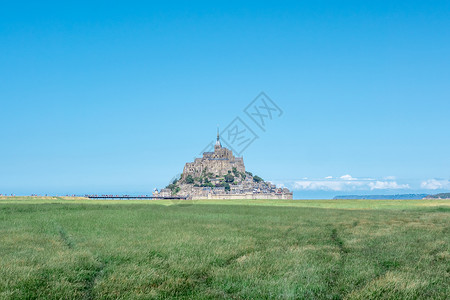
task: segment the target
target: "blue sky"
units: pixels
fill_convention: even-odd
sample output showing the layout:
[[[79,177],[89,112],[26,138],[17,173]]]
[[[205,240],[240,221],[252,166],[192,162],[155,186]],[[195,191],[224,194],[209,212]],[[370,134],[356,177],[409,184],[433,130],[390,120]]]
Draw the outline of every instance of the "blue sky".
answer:
[[[436,193],[450,190],[450,1],[378,1],[371,3],[356,1],[250,2],[229,1],[211,2],[80,2],[18,2],[1,3],[0,19],[0,194],[20,194],[149,193],[156,187],[164,186],[215,137],[217,123],[222,129],[237,117],[253,129],[258,138],[243,153],[246,168],[263,178],[294,189],[296,198],[318,198],[344,194]],[[282,116],[271,119],[264,132],[244,113],[244,109],[263,90],[283,111]]]

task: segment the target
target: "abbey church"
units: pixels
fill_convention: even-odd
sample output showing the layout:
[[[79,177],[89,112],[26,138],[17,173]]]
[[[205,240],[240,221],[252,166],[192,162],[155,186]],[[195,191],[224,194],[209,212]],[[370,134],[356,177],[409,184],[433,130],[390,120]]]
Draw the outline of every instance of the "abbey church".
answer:
[[[214,152],[204,152],[202,158],[197,158],[194,162],[190,163],[186,163],[183,172],[183,176],[187,176],[190,175],[194,177],[199,177],[206,172],[214,174],[219,176],[228,174],[228,171],[231,171],[235,168],[238,172],[245,173],[245,168],[243,158],[239,158],[234,157],[232,151],[228,149],[221,146],[219,134],[218,132],[217,136],[217,140],[214,147]]]

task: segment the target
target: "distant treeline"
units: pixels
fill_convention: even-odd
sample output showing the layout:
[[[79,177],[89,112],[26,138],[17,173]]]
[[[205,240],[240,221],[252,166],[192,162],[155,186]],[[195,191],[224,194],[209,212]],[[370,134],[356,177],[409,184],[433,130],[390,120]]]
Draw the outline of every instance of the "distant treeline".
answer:
[[[450,193],[438,193],[440,194],[431,195],[427,195],[426,199],[450,199]]]
[[[417,199],[421,199],[429,197],[431,195],[425,194],[399,194],[395,195],[348,195],[336,196],[332,199],[338,200],[339,199],[373,199],[392,200],[400,200]]]

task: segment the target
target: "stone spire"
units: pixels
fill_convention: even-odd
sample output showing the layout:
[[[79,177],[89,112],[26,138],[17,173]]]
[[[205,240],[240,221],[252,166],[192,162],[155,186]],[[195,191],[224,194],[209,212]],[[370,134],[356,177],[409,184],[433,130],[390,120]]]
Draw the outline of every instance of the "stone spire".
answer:
[[[219,128],[217,128],[217,139],[215,145],[214,149],[215,148],[216,149],[220,149],[221,147],[220,139],[219,134]]]

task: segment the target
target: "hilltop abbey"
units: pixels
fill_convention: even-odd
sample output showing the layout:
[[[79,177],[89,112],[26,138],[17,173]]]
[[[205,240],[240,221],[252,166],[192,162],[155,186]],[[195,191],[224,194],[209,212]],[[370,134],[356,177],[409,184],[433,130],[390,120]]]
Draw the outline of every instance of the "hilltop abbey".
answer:
[[[214,152],[204,152],[202,158],[196,158],[193,162],[189,162],[185,164],[182,175],[177,179],[159,192],[156,189],[153,195],[165,197],[175,196],[184,197],[188,199],[292,199],[293,195],[287,188],[278,188],[274,185],[251,173],[245,170],[244,162],[242,157],[234,157],[232,151],[222,146],[220,140],[219,131],[214,148]]]
[[[211,173],[220,176],[228,174],[228,171],[232,172],[235,168],[238,172],[245,173],[245,168],[243,158],[236,158],[229,149],[222,147],[220,142],[219,133],[217,135],[217,140],[214,147],[214,152],[203,152],[203,158],[196,158],[194,162],[190,163],[186,163],[183,171],[183,175],[186,176],[190,175],[194,177],[199,177],[206,173]]]

